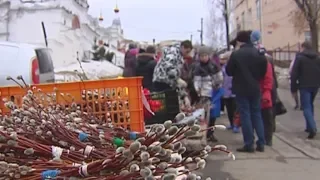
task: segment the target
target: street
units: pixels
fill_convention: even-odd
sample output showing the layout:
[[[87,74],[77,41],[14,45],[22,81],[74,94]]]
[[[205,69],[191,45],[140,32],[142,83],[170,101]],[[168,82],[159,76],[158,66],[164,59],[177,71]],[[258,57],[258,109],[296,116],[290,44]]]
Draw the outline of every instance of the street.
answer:
[[[268,180],[272,179],[277,180],[288,179],[292,180],[311,179],[316,179],[319,175],[320,161],[320,138],[319,134],[314,140],[306,140],[307,135],[304,131],[305,125],[302,111],[297,111],[293,110],[293,102],[290,93],[287,89],[279,89],[278,91],[280,99],[282,100],[288,111],[285,115],[277,117],[277,129],[274,138],[273,147],[266,147],[265,153],[258,153],[258,152],[251,154],[241,153],[237,153],[235,149],[242,146],[242,134],[234,134],[229,131],[222,131],[216,132],[216,135],[219,140],[219,144],[225,144],[229,149],[235,153],[236,159],[235,161],[230,160],[225,154],[216,153],[211,155],[208,159],[206,168],[198,173],[204,178],[209,177],[214,180]],[[320,119],[319,109],[320,111],[320,102],[318,97],[315,104],[316,119],[319,127]],[[217,124],[228,124],[225,115],[217,121]]]

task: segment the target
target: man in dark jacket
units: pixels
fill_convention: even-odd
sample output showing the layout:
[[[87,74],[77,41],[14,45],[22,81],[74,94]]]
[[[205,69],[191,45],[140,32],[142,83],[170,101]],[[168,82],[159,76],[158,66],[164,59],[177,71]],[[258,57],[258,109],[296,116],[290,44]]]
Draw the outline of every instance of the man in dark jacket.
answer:
[[[152,82],[154,69],[157,63],[155,59],[155,54],[156,52],[154,47],[152,46],[148,46],[145,53],[140,53],[137,55],[136,66],[135,73],[136,71],[136,76],[143,76],[143,80],[142,83],[144,88],[146,88],[151,91],[153,90],[153,84]]]
[[[263,152],[265,142],[263,121],[261,115],[261,97],[260,86],[259,82],[265,75],[267,67],[267,61],[265,57],[261,55],[251,42],[250,39],[250,32],[246,31],[240,31],[237,35],[237,44],[241,45],[239,50],[233,52],[226,67],[226,74],[233,77],[232,86],[232,90],[236,97],[236,101],[240,116],[242,126],[242,130],[244,142],[245,146],[236,150],[242,152],[254,152],[254,129],[258,137],[257,146],[256,150]]]
[[[299,88],[301,99],[301,104],[303,108],[303,112],[306,122],[307,126],[307,130],[309,134],[308,138],[312,140],[315,136],[317,131],[316,123],[314,119],[314,107],[313,103],[318,91],[319,86],[320,88],[320,83],[319,79],[320,75],[320,61],[319,54],[313,50],[311,44],[308,42],[304,42],[302,45],[302,52],[298,54],[292,68],[291,77],[291,91],[296,93]]]

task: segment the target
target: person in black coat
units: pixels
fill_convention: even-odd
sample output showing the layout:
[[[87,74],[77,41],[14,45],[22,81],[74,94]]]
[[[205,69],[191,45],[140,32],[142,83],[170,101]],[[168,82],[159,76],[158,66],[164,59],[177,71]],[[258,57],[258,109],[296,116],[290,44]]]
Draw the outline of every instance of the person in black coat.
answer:
[[[263,121],[261,115],[261,103],[260,80],[264,78],[267,68],[267,61],[266,57],[260,54],[258,50],[251,42],[250,38],[251,32],[247,31],[240,31],[237,35],[237,42],[240,46],[240,48],[232,53],[230,58],[226,67],[226,71],[227,75],[233,77],[232,84],[232,91],[236,96],[236,102],[240,115],[241,122],[242,126],[242,131],[244,142],[244,146],[236,151],[243,152],[254,152],[254,129],[258,137],[257,146],[256,150],[263,152],[265,143]]]
[[[156,51],[154,47],[149,45],[145,51],[146,52],[139,53],[137,56],[135,72],[136,72],[136,76],[143,76],[143,80],[142,83],[144,88],[146,88],[151,91],[153,90],[153,84],[152,82],[154,69],[157,63],[155,59],[155,55]]]
[[[302,45],[302,52],[298,54],[292,68],[291,77],[291,92],[296,93],[299,88],[301,99],[301,103],[303,111],[304,116],[306,121],[306,130],[309,134],[308,139],[312,139],[315,137],[317,130],[316,122],[314,118],[314,101],[316,96],[318,92],[318,88],[320,87],[320,79],[319,81],[320,73],[320,59],[319,55],[317,51],[313,50],[311,44],[308,42],[304,42]]]

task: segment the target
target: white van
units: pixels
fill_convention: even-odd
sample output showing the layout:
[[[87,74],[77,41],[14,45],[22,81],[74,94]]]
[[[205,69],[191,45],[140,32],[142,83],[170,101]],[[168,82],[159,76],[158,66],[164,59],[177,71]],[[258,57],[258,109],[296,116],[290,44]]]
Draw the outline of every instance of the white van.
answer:
[[[12,81],[8,81],[6,77],[10,76],[15,79],[16,77],[20,75],[23,77],[27,84],[53,83],[55,81],[54,74],[54,68],[52,60],[49,49],[44,47],[39,47],[34,45],[21,43],[5,42],[0,42],[0,86],[6,86],[17,85]]]

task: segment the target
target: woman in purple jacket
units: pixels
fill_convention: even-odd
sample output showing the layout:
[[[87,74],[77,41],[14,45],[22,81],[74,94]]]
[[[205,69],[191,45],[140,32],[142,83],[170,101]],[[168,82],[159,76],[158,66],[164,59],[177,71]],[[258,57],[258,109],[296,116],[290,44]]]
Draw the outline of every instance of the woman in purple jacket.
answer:
[[[228,120],[229,118],[230,125],[228,128],[228,129],[232,129],[234,133],[239,133],[239,127],[235,126],[233,122],[236,109],[235,96],[232,92],[232,77],[228,76],[225,69],[227,62],[231,54],[231,50],[220,55],[220,64],[223,66],[221,66],[224,77],[223,87],[224,91],[223,100],[227,110]]]

